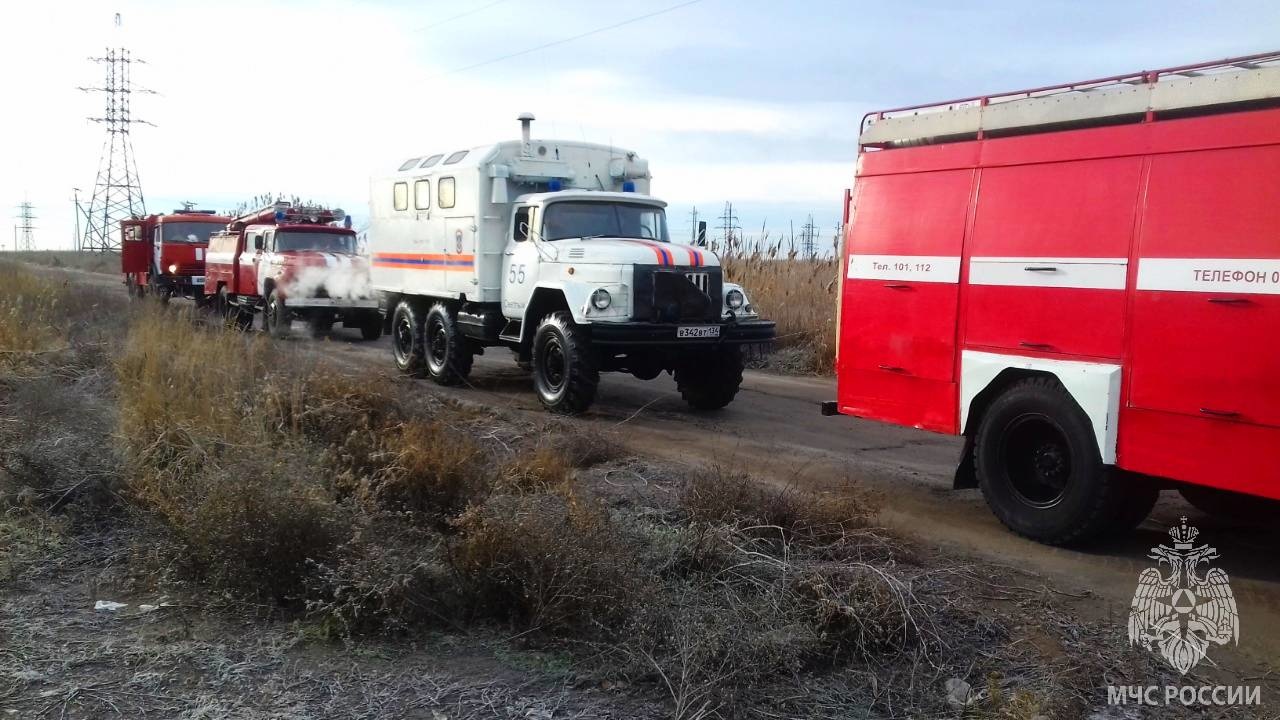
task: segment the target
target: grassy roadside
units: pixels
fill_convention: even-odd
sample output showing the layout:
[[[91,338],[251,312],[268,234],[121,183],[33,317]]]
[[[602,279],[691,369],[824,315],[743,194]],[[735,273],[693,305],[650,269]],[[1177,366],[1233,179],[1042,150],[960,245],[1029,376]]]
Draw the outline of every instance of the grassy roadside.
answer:
[[[34,716],[54,690],[78,716],[107,715],[110,704],[160,696],[171,714],[198,715],[199,702],[224,708],[240,686],[224,667],[254,667],[260,683],[277,683],[302,653],[322,657],[310,695],[293,699],[293,717],[358,716],[359,692],[332,706],[333,685],[391,687],[389,711],[427,676],[407,678],[379,658],[413,659],[482,641],[534,674],[586,717],[758,717],[1074,717],[1089,703],[1099,677],[1155,677],[1142,662],[1098,653],[1100,629],[1061,614],[1049,592],[1005,577],[1009,572],[923,551],[876,528],[876,503],[854,489],[834,497],[762,486],[738,467],[671,468],[631,456],[611,433],[553,420],[533,421],[442,401],[410,381],[342,373],[299,345],[213,328],[180,312],[40,279],[0,266],[0,277],[24,292],[0,295],[0,349],[14,347],[0,380],[0,627],[18,628],[0,654],[0,706]],[[105,649],[76,655],[62,679],[32,670],[76,648],[102,648],[100,635],[78,635],[82,620],[47,638],[38,633],[49,596],[90,587],[89,596],[166,595],[183,611],[144,642],[154,655],[114,664]],[[272,640],[271,658],[227,656],[228,624]],[[466,711],[413,694],[451,717],[495,717],[473,677]],[[490,693],[517,709],[498,717],[529,717],[508,688]],[[957,708],[943,687],[952,678],[970,685]],[[123,621],[97,621],[94,633],[122,632]],[[82,674],[105,663],[116,670],[107,680]],[[210,651],[227,663],[220,669],[194,660]],[[142,639],[124,633],[118,647],[135,647]]]
[[[121,261],[119,252],[110,252],[96,253],[69,251],[32,251],[8,253],[3,256],[21,262],[56,268],[65,268],[109,275],[118,275],[121,271]]]
[[[725,253],[722,258],[726,279],[743,285],[763,316],[777,323],[778,340],[772,353],[757,361],[757,366],[763,369],[802,374],[829,374],[833,372],[837,331],[835,320],[838,292],[839,262],[829,257],[805,258],[776,244],[750,251]]]

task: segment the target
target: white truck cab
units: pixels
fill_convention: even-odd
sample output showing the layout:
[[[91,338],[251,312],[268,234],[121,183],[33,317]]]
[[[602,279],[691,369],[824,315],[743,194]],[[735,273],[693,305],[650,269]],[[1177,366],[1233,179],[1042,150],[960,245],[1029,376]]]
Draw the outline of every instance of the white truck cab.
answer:
[[[448,153],[443,152],[406,159],[395,173],[371,181],[369,242],[373,286],[380,294],[397,365],[405,372],[428,375],[441,384],[459,384],[469,373],[473,357],[487,347],[508,346],[522,365],[532,370],[540,400],[555,413],[580,413],[592,403],[600,371],[624,371],[647,380],[672,371],[686,401],[697,409],[717,409],[731,402],[741,381],[743,344],[768,344],[775,336],[774,323],[760,319],[742,287],[724,282],[717,256],[705,248],[671,243],[663,201],[649,194],[649,164],[633,152],[591,143],[530,139],[531,115],[521,115],[522,139]]]

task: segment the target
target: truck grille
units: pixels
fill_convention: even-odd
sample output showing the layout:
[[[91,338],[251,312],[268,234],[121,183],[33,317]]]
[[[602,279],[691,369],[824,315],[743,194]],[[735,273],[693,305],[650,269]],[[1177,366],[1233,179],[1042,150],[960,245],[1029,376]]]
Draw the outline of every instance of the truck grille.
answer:
[[[716,267],[695,270],[691,268],[672,268],[638,265],[634,267],[634,318],[640,322],[670,323],[681,322],[715,322],[719,320],[723,282],[720,268]]]
[[[708,293],[709,287],[709,275],[705,272],[689,272],[684,274],[693,285],[699,289],[704,294]]]

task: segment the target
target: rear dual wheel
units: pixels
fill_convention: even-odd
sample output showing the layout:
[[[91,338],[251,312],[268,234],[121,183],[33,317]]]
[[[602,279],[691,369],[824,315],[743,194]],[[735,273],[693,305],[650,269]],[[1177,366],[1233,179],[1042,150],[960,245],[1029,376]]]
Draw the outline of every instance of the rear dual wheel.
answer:
[[[1102,462],[1090,421],[1067,391],[1055,378],[1039,377],[1019,381],[999,396],[989,407],[975,436],[974,459],[981,489],[994,514],[1012,531],[1052,546],[1078,543],[1104,535],[1128,532],[1143,521],[1158,498],[1158,488],[1146,480],[1109,467]]]
[[[445,303],[436,302],[424,311],[421,306],[406,299],[399,302],[393,314],[391,335],[393,354],[397,368],[402,372],[417,377],[428,376],[440,385],[454,385],[462,383],[469,374],[473,361],[473,349],[458,329],[455,315]]]

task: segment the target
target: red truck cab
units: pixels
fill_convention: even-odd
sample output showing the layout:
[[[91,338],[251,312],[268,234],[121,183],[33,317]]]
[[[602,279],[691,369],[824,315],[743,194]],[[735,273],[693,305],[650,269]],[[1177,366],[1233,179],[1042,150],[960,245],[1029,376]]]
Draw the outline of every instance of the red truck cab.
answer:
[[[211,212],[187,208],[172,213],[131,218],[121,222],[122,271],[131,296],[138,297],[150,294],[166,301],[173,297],[187,297],[200,302],[204,301],[205,255],[211,234],[223,229],[230,219]]]
[[[229,322],[244,328],[250,327],[256,314],[263,314],[263,329],[279,336],[286,335],[294,319],[306,320],[314,335],[326,334],[335,322],[360,330],[363,338],[373,340],[381,336],[381,321],[377,301],[370,286],[369,263],[358,247],[357,234],[350,227],[349,218],[340,210],[293,206],[286,203],[277,203],[232,219],[226,230],[211,236],[207,259],[204,292]]]
[[[1280,52],[876,113],[865,119],[844,238],[837,362],[837,399],[823,409],[966,437],[957,486],[980,486],[996,517],[1021,535],[1059,545],[1133,527],[1144,519],[1162,488],[1175,488],[1202,509],[1261,504],[1280,499],[1280,229]]]

